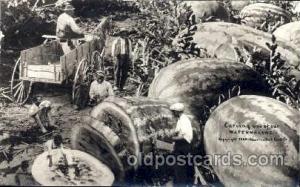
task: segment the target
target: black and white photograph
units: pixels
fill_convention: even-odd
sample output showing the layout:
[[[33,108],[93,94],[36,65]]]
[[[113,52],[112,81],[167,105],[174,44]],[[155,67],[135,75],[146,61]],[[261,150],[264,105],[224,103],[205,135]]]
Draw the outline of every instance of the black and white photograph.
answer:
[[[221,187],[299,187],[300,181],[300,1],[277,0],[57,0],[0,0],[0,186],[141,186],[190,187],[198,186]]]

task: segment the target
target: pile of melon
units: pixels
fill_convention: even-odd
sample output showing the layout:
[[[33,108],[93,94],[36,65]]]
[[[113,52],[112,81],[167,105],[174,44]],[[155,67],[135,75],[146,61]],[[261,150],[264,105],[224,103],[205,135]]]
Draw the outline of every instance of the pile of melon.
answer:
[[[267,97],[256,94],[243,93],[242,96],[233,97],[220,105],[211,113],[205,125],[204,136],[204,148],[207,155],[211,157],[210,161],[220,181],[226,186],[296,186],[299,182],[299,171],[300,167],[299,158],[300,112],[284,103],[272,99],[270,95]],[[225,62],[224,59],[229,59],[238,63],[240,57],[246,57],[255,49],[259,49],[260,57],[266,59],[270,58],[270,50],[265,43],[272,43],[272,35],[276,36],[277,51],[290,67],[299,72],[300,68],[300,52],[298,47],[300,39],[299,21],[294,21],[293,13],[266,1],[256,3],[252,1],[231,1],[231,8],[239,12],[241,24],[221,22],[213,22],[199,23],[193,37],[193,41],[201,48],[206,48],[211,55],[218,58],[220,62]],[[195,83],[186,78],[192,71],[188,73],[184,70],[188,67],[181,67],[179,62],[177,72],[180,76],[175,76],[170,72],[171,66],[161,71],[152,84],[149,94],[163,99],[183,102],[187,104],[189,109],[202,102],[202,96],[209,101],[208,93],[214,93],[210,89],[219,84],[221,80],[215,79],[211,87],[206,88],[207,92],[199,89],[199,85],[210,80],[199,80]],[[216,155],[223,156],[232,161],[229,163],[215,163],[217,159],[211,158]],[[270,28],[274,27],[273,33],[263,32],[261,26],[267,21]],[[251,165],[247,159],[254,155],[262,162]],[[282,163],[272,163],[271,157],[282,156]],[[210,72],[210,66],[207,70],[198,71],[203,76]],[[240,156],[240,162],[235,163],[232,159],[236,155]],[[199,107],[193,113],[202,115]],[[187,97],[178,99],[179,93]],[[271,17],[273,22],[268,21],[266,17]],[[169,86],[162,87],[156,86],[160,84]],[[219,75],[227,72],[222,70]],[[218,77],[211,74],[212,78]],[[195,86],[188,87],[191,83]],[[192,96],[188,95],[193,92]],[[173,91],[169,91],[171,87]]]
[[[259,73],[239,61],[240,57],[247,58],[254,50],[258,50],[261,57],[265,60],[270,60],[270,50],[265,43],[272,43],[272,34],[276,36],[277,52],[281,53],[281,58],[295,71],[300,72],[300,51],[298,47],[300,39],[299,23],[294,21],[291,13],[280,7],[265,1],[231,1],[232,8],[239,12],[241,24],[231,23],[229,10],[224,3],[207,1],[198,2],[190,1],[186,3],[191,6],[195,20],[197,21],[196,30],[193,35],[193,41],[198,47],[207,49],[213,58],[199,58],[179,61],[160,70],[150,85],[148,98],[109,98],[94,108],[90,119],[73,133],[72,140],[73,147],[89,153],[110,166],[118,182],[126,180],[126,176],[130,176],[130,172],[140,167],[138,164],[130,167],[125,163],[129,153],[136,156],[149,151],[150,143],[141,139],[162,129],[172,129],[174,124],[173,115],[169,109],[170,104],[180,102],[185,104],[185,112],[193,122],[194,133],[196,138],[193,143],[193,149],[204,149],[206,155],[210,157],[210,162],[221,183],[226,186],[297,186],[300,167],[299,159],[300,111],[272,98],[271,88]],[[259,27],[266,22],[265,16],[274,17],[272,25],[278,27],[273,34],[262,31]],[[281,163],[274,163],[274,156],[281,158]],[[212,111],[206,119],[207,108]],[[202,23],[200,22],[211,18],[209,22]],[[258,162],[251,162],[250,158],[254,158]],[[218,160],[214,159],[215,155],[219,156]],[[235,155],[240,159],[234,160]],[[224,162],[229,159],[229,164]],[[114,118],[114,122],[109,121]]]

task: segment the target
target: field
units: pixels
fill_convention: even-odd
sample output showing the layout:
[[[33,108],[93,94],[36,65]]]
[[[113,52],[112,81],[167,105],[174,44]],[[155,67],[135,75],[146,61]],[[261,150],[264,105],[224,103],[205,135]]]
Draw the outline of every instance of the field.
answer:
[[[260,74],[269,87],[270,96],[300,111],[300,66],[294,66],[284,54],[278,55],[282,45],[290,46],[290,42],[276,38],[272,33],[278,27],[280,21],[271,15],[258,30],[263,33],[268,33],[267,42],[261,49],[256,48],[250,39],[241,39],[236,36],[232,37],[240,39],[234,47],[235,52],[231,56],[224,48],[214,51],[209,51],[211,45],[210,41],[202,40],[196,37],[197,29],[202,25],[192,20],[188,19],[192,9],[183,5],[183,2],[172,0],[163,1],[157,0],[155,4],[145,0],[139,0],[137,6],[130,1],[126,3],[115,0],[97,1],[79,1],[73,0],[72,3],[76,9],[76,21],[86,32],[90,32],[107,16],[112,16],[113,24],[108,35],[105,48],[105,58],[106,64],[111,64],[111,44],[116,37],[114,33],[125,26],[130,32],[129,37],[133,42],[133,60],[134,64],[130,71],[130,75],[123,92],[116,91],[116,97],[128,97],[147,96],[150,85],[161,69],[179,61],[194,58],[212,58],[222,55],[232,60],[233,56],[252,70]],[[28,111],[31,104],[30,99],[23,107],[15,103],[10,92],[10,81],[14,65],[18,58],[21,51],[41,44],[43,40],[42,35],[55,35],[56,19],[63,10],[54,6],[52,0],[48,5],[41,2],[34,8],[35,1],[30,0],[7,6],[12,0],[0,1],[1,15],[1,30],[5,36],[1,43],[0,80],[0,185],[32,185],[36,184],[31,175],[31,168],[34,158],[43,151],[43,144],[57,134],[62,134],[65,147],[70,147],[71,142],[70,137],[71,130],[75,125],[82,124],[84,116],[89,116],[92,109],[91,105],[79,111],[71,105],[71,85],[55,85],[39,83],[34,86],[33,94],[42,96],[53,103],[51,112],[56,126],[50,129],[49,133],[43,134],[33,119],[28,116]],[[234,96],[233,92],[240,85],[233,85],[216,94],[218,99],[206,103],[204,112],[200,118],[199,123],[204,126],[206,121],[217,106]],[[298,20],[298,16],[293,10],[293,3],[286,1],[270,1],[269,3],[280,7],[291,14],[290,22]],[[237,17],[240,13],[232,7],[229,1],[220,1],[226,8],[231,23],[241,25],[241,20]],[[150,185],[162,185],[165,181],[159,176],[151,180]],[[203,172],[211,183],[218,183],[209,170]],[[300,56],[296,48],[285,53]],[[107,78],[113,84],[113,75],[111,70]],[[254,36],[252,30],[246,28],[244,33]],[[203,18],[202,22],[209,22],[209,18]],[[211,37],[219,37],[211,33]],[[293,46],[300,46],[296,42]],[[211,21],[223,21],[217,19]]]

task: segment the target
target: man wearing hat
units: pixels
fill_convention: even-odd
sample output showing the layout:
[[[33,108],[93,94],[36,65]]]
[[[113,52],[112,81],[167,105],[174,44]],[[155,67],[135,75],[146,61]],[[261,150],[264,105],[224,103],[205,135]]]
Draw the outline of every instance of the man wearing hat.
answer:
[[[115,77],[114,75],[115,81],[115,89],[123,90],[128,74],[131,58],[131,53],[132,47],[130,39],[128,37],[128,32],[126,28],[121,28],[119,32],[118,33],[118,37],[113,41],[112,48],[112,55],[115,66],[114,71]]]
[[[37,96],[33,98],[33,103],[31,107],[29,108],[29,112],[28,112],[30,117],[34,118],[35,122],[39,125],[43,133],[46,133],[47,131],[46,127],[53,126],[55,126],[52,118],[49,114],[49,113],[51,109],[51,102],[47,100],[42,101],[42,97],[41,96]]]
[[[72,5],[68,4],[66,4],[64,8],[64,13],[63,13],[58,17],[56,31],[56,36],[61,39],[68,39],[79,38],[84,37],[84,34],[82,30],[76,23],[72,16],[74,16],[74,8]]]
[[[96,80],[94,80],[91,84],[89,94],[91,103],[92,102],[100,103],[106,98],[110,96],[113,96],[114,94],[112,87],[112,86],[109,82],[105,80],[105,75],[103,71],[100,70],[96,72]]]
[[[193,137],[193,130],[190,119],[183,113],[184,109],[184,104],[180,103],[176,103],[172,105],[171,104],[170,109],[177,120],[177,122],[175,130],[177,132],[177,136],[172,138],[176,141],[175,142],[174,153],[177,157],[181,155],[185,156],[187,159],[187,155],[192,152],[191,151],[191,147],[190,145],[192,141]],[[188,161],[187,160],[185,165],[181,165],[177,162],[174,169],[174,183],[180,185],[186,185],[192,182],[193,173],[194,169],[193,165],[189,165]]]

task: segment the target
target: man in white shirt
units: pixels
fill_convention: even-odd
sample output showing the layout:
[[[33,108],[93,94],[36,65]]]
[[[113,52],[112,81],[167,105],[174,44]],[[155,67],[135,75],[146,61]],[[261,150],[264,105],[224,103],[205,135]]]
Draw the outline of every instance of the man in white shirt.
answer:
[[[184,105],[181,103],[176,103],[171,106],[170,109],[178,120],[177,122],[175,131],[177,131],[177,137],[173,137],[177,140],[184,140],[189,144],[190,144],[193,138],[193,130],[190,119],[183,113],[184,109]]]
[[[109,82],[105,81],[105,75],[103,71],[100,70],[96,72],[96,80],[94,80],[91,84],[89,94],[91,102],[94,102],[99,103],[103,101],[106,98],[110,96],[113,96],[114,94],[112,86]]]
[[[57,21],[56,34],[58,38],[65,39],[69,39],[81,37],[84,37],[84,35],[83,31],[76,23],[72,16],[74,16],[74,7],[68,4],[66,4],[64,9],[64,13],[63,13],[58,17]]]
[[[36,122],[40,127],[43,133],[46,133],[47,131],[46,127],[53,126],[55,126],[53,121],[49,113],[51,109],[51,102],[46,100],[42,101],[42,97],[36,96],[38,97],[34,98],[33,103],[29,110],[29,116],[31,116]]]
[[[64,9],[64,13],[63,13],[59,16],[57,20],[56,33],[57,39],[58,37],[65,55],[75,48],[76,44],[77,45],[75,40],[74,39],[78,38],[82,38],[84,37],[84,33],[82,29],[78,26],[72,16],[74,16],[74,7],[68,4],[66,4]]]
[[[177,136],[173,138],[175,140],[175,144],[174,153],[177,157],[181,155],[185,156],[186,160],[186,164],[182,166],[178,162],[175,166],[174,173],[174,183],[178,185],[184,185],[191,184],[192,182],[193,173],[194,169],[193,165],[189,165],[187,158],[188,154],[191,154],[191,147],[190,145],[193,139],[193,130],[191,122],[189,118],[183,113],[184,109],[184,104],[180,103],[176,103],[172,105],[171,104],[170,109],[174,115],[177,120],[177,122],[175,130],[177,132]]]
[[[114,70],[115,76],[115,89],[118,89],[123,90],[128,74],[131,58],[131,51],[132,49],[131,42],[127,35],[128,35],[128,31],[124,28],[122,28],[119,33],[118,32],[119,37],[113,41],[112,48],[112,55],[115,66]]]

